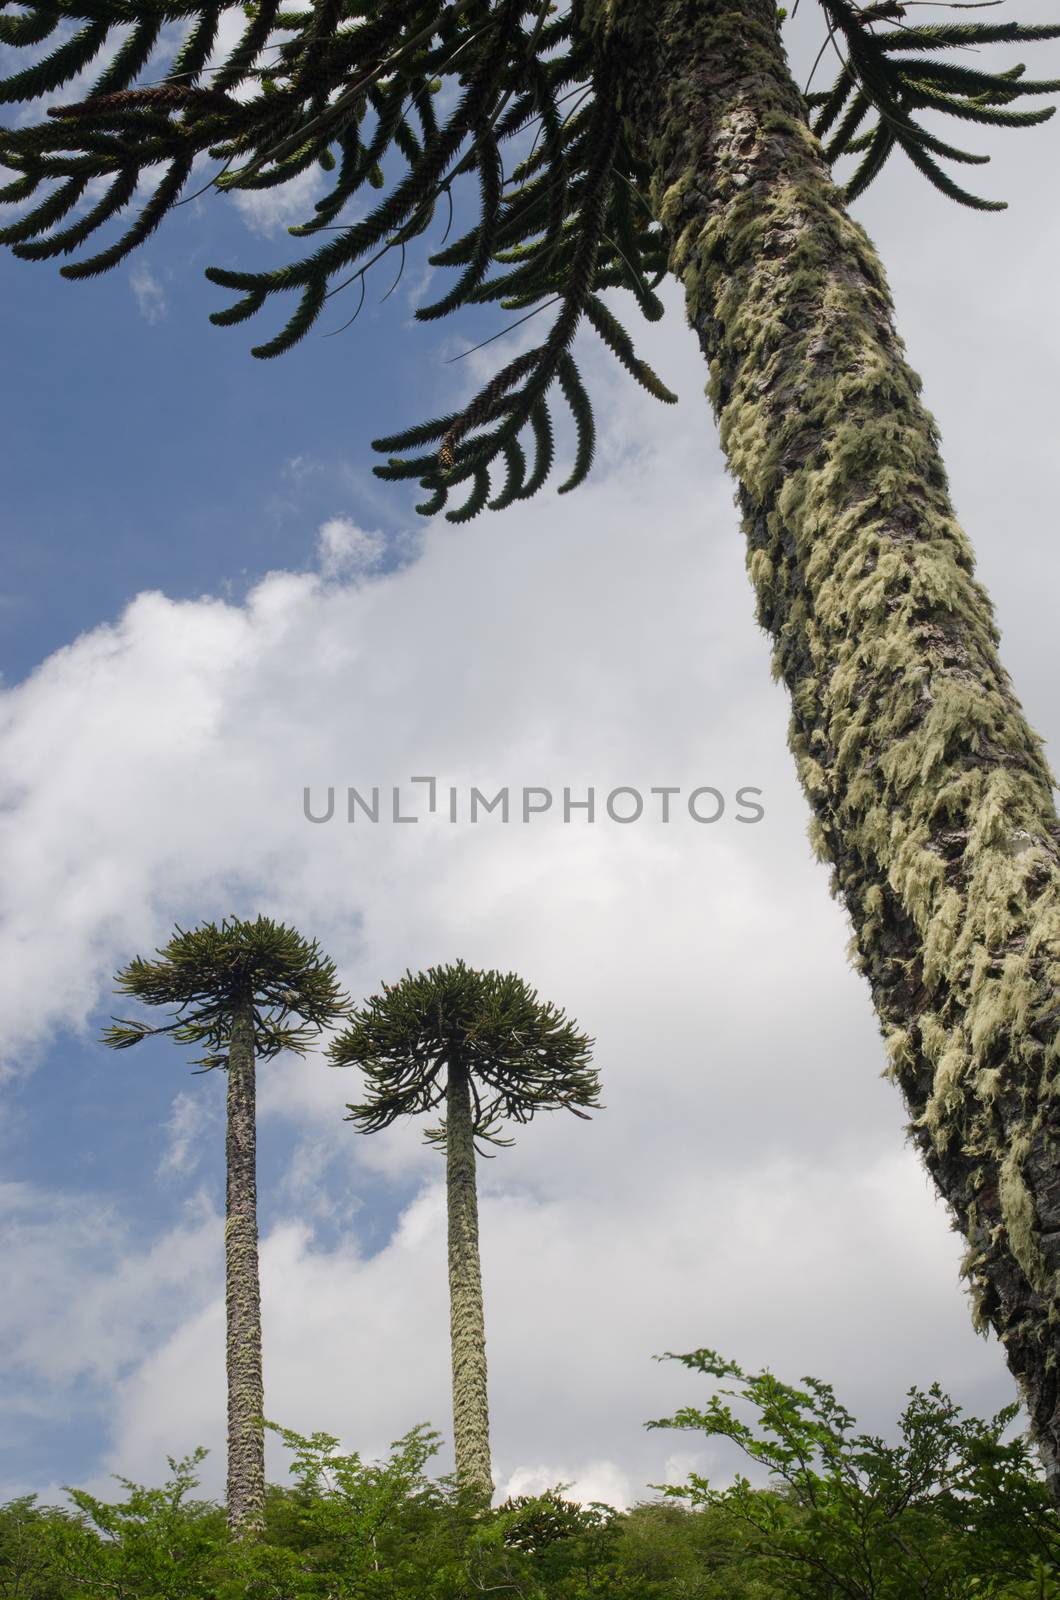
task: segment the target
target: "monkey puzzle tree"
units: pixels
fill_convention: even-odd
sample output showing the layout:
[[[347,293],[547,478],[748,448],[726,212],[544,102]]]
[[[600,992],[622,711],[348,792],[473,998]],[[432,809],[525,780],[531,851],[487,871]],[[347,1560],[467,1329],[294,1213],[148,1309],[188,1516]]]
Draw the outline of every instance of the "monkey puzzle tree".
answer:
[[[232,918],[175,933],[153,961],[137,957],[116,975],[117,990],[151,1006],[175,1006],[175,1020],[156,1026],[140,1020],[115,1019],[103,1038],[113,1048],[128,1048],[151,1036],[168,1033],[178,1044],[205,1044],[208,1052],[197,1061],[201,1073],[220,1067],[227,1071],[226,1182],[226,1356],[228,1404],[228,1456],[227,1501],[230,1532],[237,1538],[256,1537],[263,1525],[265,1490],[262,1356],[257,1224],[255,1062],[289,1050],[302,1055],[321,1030],[346,1012],[348,997],[337,987],[334,964],[293,929],[260,916],[253,922]]]
[[[475,1160],[478,1139],[500,1146],[514,1143],[495,1132],[500,1116],[526,1124],[538,1110],[564,1107],[587,1120],[580,1107],[600,1107],[598,1074],[590,1064],[592,1040],[578,1033],[563,1011],[545,1002],[515,974],[473,970],[460,961],[388,984],[357,1011],[328,1049],[334,1064],[360,1066],[370,1090],[365,1103],[349,1105],[349,1119],[367,1133],[386,1127],[400,1116],[426,1111],[444,1102],[446,1116],[424,1141],[446,1149],[448,1252],[455,1459],[458,1485],[488,1498],[492,1491]]]
[[[276,185],[318,163],[336,176],[297,237],[332,236],[301,259],[271,271],[210,269],[208,278],[239,296],[212,321],[235,325],[293,291],[295,312],[254,354],[272,358],[309,332],[330,298],[426,230],[462,175],[478,188],[478,215],[430,260],[459,274],[419,319],[494,302],[523,316],[553,307],[551,327],[459,410],[380,440],[382,477],[421,481],[424,514],[439,513],[460,484],[470,492],[447,516],[458,521],[535,493],[555,455],[549,397],[558,391],[574,415],[578,445],[564,491],[582,481],[593,459],[592,410],[570,350],[579,327],[591,328],[653,395],[675,398],[640,358],[602,291],[625,288],[649,319],[663,312],[655,290],[668,272],[678,279],[710,372],[709,392],[739,496],[759,614],[793,701],[790,742],[813,814],[814,839],[854,924],[854,941],[923,1157],[965,1238],[976,1320],[998,1332],[1060,1496],[1060,1163],[1057,1159],[1060,836],[1047,767],[998,657],[996,627],[949,497],[936,429],[905,359],[881,262],[847,208],[897,150],[951,200],[986,210],[1001,206],[961,187],[941,164],[987,160],[941,138],[942,117],[993,127],[1029,126],[1052,114],[1024,101],[1060,86],[969,60],[968,47],[1060,38],[1060,23],[909,21],[900,0],[817,0],[841,69],[831,89],[801,96],[787,68],[775,0],[311,0],[283,11],[277,0],[248,4],[242,37],[212,61],[223,0],[32,0],[0,19],[0,41],[29,51],[29,65],[0,84],[7,103],[46,99],[109,51],[87,94],[0,134],[0,159],[15,174],[0,199],[26,209],[0,236],[27,260],[69,255],[132,202],[142,177],[152,192],[133,222],[112,244],[61,269],[68,278],[90,277],[118,263],[162,221],[202,156],[218,160],[217,190]],[[143,78],[166,24],[185,24],[186,35],[162,82]],[[852,154],[858,166],[841,189],[829,169]]]

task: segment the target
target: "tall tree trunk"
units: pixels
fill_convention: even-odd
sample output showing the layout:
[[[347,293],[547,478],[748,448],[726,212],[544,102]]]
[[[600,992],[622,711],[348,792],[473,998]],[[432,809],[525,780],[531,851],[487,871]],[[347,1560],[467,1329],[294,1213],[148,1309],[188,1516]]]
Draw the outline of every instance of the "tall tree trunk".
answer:
[[[262,1353],[256,1191],[256,1114],[253,1003],[249,999],[240,1005],[233,1019],[229,1053],[227,1098],[226,1286],[228,1422],[228,1525],[233,1538],[254,1538],[263,1529],[265,1503]]]
[[[477,1490],[489,1498],[493,1492],[490,1456],[484,1323],[479,1244],[474,1140],[469,1081],[465,1067],[456,1059],[449,1060],[446,1097],[448,1242],[454,1434],[457,1479],[460,1487]]]
[[[742,511],[759,619],[774,639],[774,665],[792,693],[791,745],[812,811],[811,835],[853,920],[856,956],[869,981],[890,1057],[923,1157],[969,1244],[964,1263],[978,1326],[992,1325],[1020,1382],[1055,1493],[1059,1482],[1060,1198],[1057,996],[1060,961],[1060,839],[1047,765],[996,654],[997,629],[949,498],[935,424],[919,400],[920,381],[905,363],[882,267],[866,233],[847,216],[786,65],[772,0],[584,0],[584,20],[601,48],[615,52],[626,128],[651,165],[651,203],[670,240],[670,261],[710,368],[709,389]]]

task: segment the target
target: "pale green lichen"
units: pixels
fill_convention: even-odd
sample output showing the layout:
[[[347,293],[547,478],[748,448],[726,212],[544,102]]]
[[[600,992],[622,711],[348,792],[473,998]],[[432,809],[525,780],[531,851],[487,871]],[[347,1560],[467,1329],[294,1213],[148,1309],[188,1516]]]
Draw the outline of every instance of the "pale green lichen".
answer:
[[[915,1065],[915,1059],[910,1031],[902,1028],[892,1028],[885,1035],[884,1040],[888,1063],[882,1074],[888,1078],[901,1080]]]
[[[1039,1292],[1048,1293],[1051,1287],[1051,1275],[1036,1241],[1037,1220],[1031,1195],[1023,1179],[1022,1165],[1030,1149],[1030,1137],[1024,1133],[1012,1141],[1001,1162],[999,1183],[1002,1206],[1009,1242],[1028,1279]]]

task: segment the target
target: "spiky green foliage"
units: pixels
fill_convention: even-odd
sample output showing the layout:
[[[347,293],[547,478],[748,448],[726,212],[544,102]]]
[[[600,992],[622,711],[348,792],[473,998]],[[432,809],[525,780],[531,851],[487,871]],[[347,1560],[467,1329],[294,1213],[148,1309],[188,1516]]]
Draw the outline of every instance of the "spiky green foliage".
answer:
[[[117,991],[134,997],[149,1006],[176,1006],[177,1016],[167,1024],[151,1025],[145,1021],[113,1018],[103,1040],[116,1049],[128,1048],[155,1034],[169,1034],[177,1043],[207,1044],[207,1053],[196,1062],[203,1072],[226,1064],[233,1018],[239,1006],[250,1000],[253,1006],[255,1057],[268,1059],[286,1050],[303,1054],[322,1028],[337,1020],[348,1008],[348,996],[338,987],[334,963],[321,955],[317,941],[307,941],[292,928],[260,916],[253,922],[230,918],[186,931],[179,928],[153,961],[137,957],[116,976]]]
[[[457,1060],[467,1073],[472,1094],[474,1137],[496,1145],[512,1144],[495,1132],[500,1117],[528,1123],[537,1110],[563,1107],[587,1121],[586,1107],[600,1109],[598,1074],[590,1064],[593,1040],[578,1032],[562,1010],[544,1001],[517,974],[475,970],[461,962],[432,968],[389,985],[353,1013],[347,1026],[332,1042],[328,1053],[336,1066],[358,1065],[367,1080],[368,1098],[362,1104],[349,1104],[350,1119],[366,1132],[378,1131],[401,1116],[428,1111],[446,1099],[444,1069]],[[424,1141],[445,1148],[445,1119],[438,1127],[426,1132]]]
[[[580,1532],[588,1520],[581,1504],[563,1497],[559,1491],[567,1484],[533,1495],[509,1496],[502,1507],[507,1516],[503,1537],[505,1545],[513,1548],[537,1551]]]
[[[26,260],[68,255],[131,205],[142,178],[151,195],[112,244],[61,269],[67,278],[89,277],[112,268],[154,231],[204,157],[222,164],[206,185],[228,191],[274,187],[317,163],[333,175],[333,186],[295,237],[335,236],[298,260],[266,273],[212,268],[207,277],[240,297],[211,320],[225,326],[248,320],[278,296],[297,296],[286,323],[252,352],[263,359],[282,354],[311,330],[334,296],[355,285],[362,303],[367,272],[427,230],[443,204],[451,226],[458,178],[478,191],[473,225],[429,258],[458,275],[417,317],[428,322],[468,307],[494,304],[525,319],[549,308],[556,313],[544,338],[509,361],[460,409],[374,442],[390,459],[375,470],[385,479],[418,481],[427,493],[418,510],[437,515],[460,484],[469,492],[449,517],[458,522],[531,496],[548,477],[554,454],[549,399],[557,389],[575,421],[575,462],[561,493],[583,481],[593,459],[593,411],[570,352],[579,327],[591,326],[648,392],[669,403],[676,398],[635,352],[627,332],[598,296],[604,289],[625,288],[649,320],[663,313],[656,291],[667,270],[667,243],[649,202],[642,143],[650,130],[630,127],[619,111],[615,57],[581,26],[581,7],[558,8],[545,0],[323,0],[283,12],[275,0],[246,5],[246,28],[223,61],[212,59],[222,8],[211,0],[35,0],[0,19],[0,43],[26,52],[31,64],[0,81],[0,103],[45,103],[102,57],[108,64],[71,105],[47,104],[47,119],[0,132],[0,162],[16,174],[0,198],[28,208],[0,236]],[[830,160],[861,152],[847,197],[861,193],[897,146],[939,189],[964,204],[994,208],[956,185],[937,160],[984,161],[939,139],[912,116],[923,109],[998,126],[1020,126],[1044,120],[1052,110],[1009,111],[1013,99],[1060,89],[1059,83],[1023,81],[1021,64],[997,75],[946,57],[970,44],[1060,37],[1060,26],[980,23],[909,26],[895,0],[859,7],[846,0],[820,0],[829,38],[844,63],[833,91],[808,97]],[[186,29],[184,43],[159,82],[156,48],[167,23]],[[87,211],[81,208],[92,182],[106,186]]]
[[[983,199],[963,189],[938,165],[937,156],[962,164],[986,164],[990,157],[950,145],[929,131],[911,114],[916,111],[938,112],[962,120],[997,126],[1030,126],[1049,119],[1053,107],[1016,111],[1004,109],[1019,97],[1060,91],[1060,80],[1024,81],[1022,63],[1001,74],[985,71],[964,61],[939,59],[938,52],[1002,42],[1023,42],[1060,37],[1060,24],[1026,26],[1014,22],[905,25],[878,35],[874,27],[879,21],[905,18],[907,9],[896,0],[860,8],[849,0],[827,0],[829,35],[842,60],[841,69],[830,91],[807,95],[807,104],[816,112],[810,122],[830,162],[845,154],[859,153],[863,158],[844,192],[848,202],[862,193],[897,146],[940,191],[962,204],[981,210],[1004,210],[1004,201]]]

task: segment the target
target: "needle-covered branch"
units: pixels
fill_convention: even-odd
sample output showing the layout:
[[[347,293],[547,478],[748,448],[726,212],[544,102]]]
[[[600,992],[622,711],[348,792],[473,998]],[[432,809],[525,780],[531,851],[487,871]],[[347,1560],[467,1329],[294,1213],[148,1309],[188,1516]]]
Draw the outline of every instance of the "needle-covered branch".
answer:
[[[457,522],[529,497],[541,487],[555,463],[551,402],[558,394],[575,422],[575,457],[561,493],[583,482],[595,454],[592,406],[571,352],[578,329],[589,323],[634,378],[664,403],[677,398],[637,355],[627,330],[599,297],[602,290],[624,288],[650,320],[662,314],[656,290],[667,269],[667,244],[649,200],[649,173],[637,153],[644,135],[620,116],[612,58],[583,26],[582,4],[562,9],[545,0],[323,0],[286,11],[274,0],[245,5],[246,27],[225,56],[216,50],[222,8],[208,0],[36,0],[0,16],[0,43],[28,63],[0,81],[0,103],[44,110],[0,132],[0,161],[13,175],[0,197],[17,211],[0,236],[24,260],[70,256],[139,203],[111,243],[60,268],[66,278],[91,277],[115,267],[154,232],[196,174],[220,163],[205,185],[224,192],[279,186],[315,165],[331,175],[332,187],[293,236],[335,235],[305,256],[268,272],[210,268],[208,278],[239,297],[211,317],[221,327],[248,321],[286,294],[297,296],[282,325],[252,349],[263,360],[283,354],[315,328],[333,297],[354,284],[363,299],[366,273],[392,251],[403,269],[408,244],[430,228],[442,200],[452,219],[454,185],[463,180],[475,220],[459,239],[434,250],[431,266],[457,272],[415,316],[430,322],[485,303],[518,313],[554,311],[551,327],[536,347],[506,364],[467,404],[437,422],[401,430],[373,442],[390,459],[375,469],[384,479],[416,479],[426,494],[417,509],[435,516],[462,484],[467,497],[446,515]],[[961,54],[969,44],[1036,42],[1060,36],[1060,24],[978,23],[911,25],[902,4],[820,0],[829,43],[842,62],[834,88],[806,96],[828,160],[860,154],[846,197],[862,193],[897,147],[948,197],[987,210],[1002,204],[965,191],[939,163],[987,160],[939,139],[913,113],[932,111],[989,125],[1020,127],[1045,120],[1053,109],[1007,110],[1016,99],[1057,91],[1058,82],[1024,80],[1022,64],[1000,74],[969,67]],[[164,62],[166,28],[186,30],[177,55]],[[76,80],[78,98],[57,105],[52,98]]]

